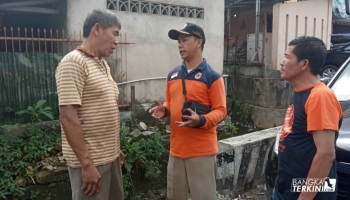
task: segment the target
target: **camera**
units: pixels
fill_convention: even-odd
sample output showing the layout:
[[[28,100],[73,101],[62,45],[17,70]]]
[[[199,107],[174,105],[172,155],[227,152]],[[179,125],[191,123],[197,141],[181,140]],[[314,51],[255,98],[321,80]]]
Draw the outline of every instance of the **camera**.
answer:
[[[210,107],[203,105],[195,101],[186,101],[188,102],[184,102],[182,106],[182,115],[192,116],[191,115],[191,113],[185,109],[189,108],[199,115],[203,115],[209,113],[211,109],[210,108]],[[187,121],[187,119],[182,118],[183,121]]]

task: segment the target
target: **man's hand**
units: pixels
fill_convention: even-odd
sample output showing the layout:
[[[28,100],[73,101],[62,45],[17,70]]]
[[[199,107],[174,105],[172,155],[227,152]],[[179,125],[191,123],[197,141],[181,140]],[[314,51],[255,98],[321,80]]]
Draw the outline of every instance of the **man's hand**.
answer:
[[[191,109],[189,108],[188,108],[183,111],[187,111],[191,113],[191,115],[190,116],[186,115],[182,115],[182,116],[183,119],[187,119],[187,121],[183,122],[176,121],[175,123],[179,125],[179,127],[196,127],[199,123],[199,115]]]
[[[123,152],[121,150],[120,152],[120,161],[121,165],[123,165],[125,161],[125,156]]]
[[[149,110],[149,113],[151,113],[153,118],[157,119],[158,121],[162,121],[162,118],[165,117],[165,109],[166,109],[158,100],[154,100],[154,102],[157,106]]]
[[[82,190],[84,191],[84,194],[91,196],[99,193],[101,185],[101,176],[98,171],[96,167],[92,164],[82,168],[82,173],[83,185],[81,189]]]

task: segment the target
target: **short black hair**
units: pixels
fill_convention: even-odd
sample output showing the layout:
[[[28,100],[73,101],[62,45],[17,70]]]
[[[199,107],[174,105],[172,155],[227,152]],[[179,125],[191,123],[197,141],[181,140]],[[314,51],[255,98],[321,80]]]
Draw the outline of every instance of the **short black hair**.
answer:
[[[322,40],[316,37],[310,36],[301,36],[296,38],[289,42],[288,46],[294,46],[294,48],[293,52],[296,56],[299,63],[302,60],[306,59],[308,60],[311,67],[311,71],[313,75],[319,75],[324,64],[326,57],[327,51],[326,46]]]
[[[83,31],[83,37],[86,38],[89,36],[92,28],[96,23],[100,24],[103,30],[104,30],[114,25],[121,29],[121,25],[120,21],[116,15],[112,12],[108,10],[104,9],[94,9],[88,14],[84,22]]]

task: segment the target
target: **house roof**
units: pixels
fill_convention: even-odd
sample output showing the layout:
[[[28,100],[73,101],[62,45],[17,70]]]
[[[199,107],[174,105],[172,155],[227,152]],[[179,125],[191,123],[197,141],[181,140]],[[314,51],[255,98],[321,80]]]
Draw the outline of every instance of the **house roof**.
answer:
[[[257,0],[225,0],[225,8],[227,9],[229,6],[232,10],[239,9],[249,8],[255,7],[256,3]],[[286,0],[260,0],[260,6],[268,5],[280,2],[284,2]]]
[[[53,7],[59,3],[60,3],[60,0],[0,0],[0,12],[12,12],[23,13],[23,12],[28,13],[32,13],[51,14],[57,14],[61,12],[57,9]]]

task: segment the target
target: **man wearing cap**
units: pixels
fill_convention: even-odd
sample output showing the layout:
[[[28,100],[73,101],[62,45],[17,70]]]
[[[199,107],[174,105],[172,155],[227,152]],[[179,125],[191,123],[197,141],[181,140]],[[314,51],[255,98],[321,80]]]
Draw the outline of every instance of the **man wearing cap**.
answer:
[[[186,23],[181,30],[170,30],[168,34],[171,39],[178,40],[178,46],[180,55],[183,61],[180,65],[171,70],[167,77],[166,94],[166,98],[163,104],[155,100],[156,106],[149,111],[155,119],[160,120],[170,115],[171,136],[170,141],[170,152],[168,164],[167,183],[167,198],[170,200],[188,200],[188,190],[192,200],[214,200],[216,192],[216,154],[218,151],[216,128],[217,124],[226,117],[226,100],[224,84],[222,76],[211,66],[207,62],[202,55],[205,42],[205,35],[203,29],[197,25],[190,23]],[[204,107],[209,110],[203,114],[196,110],[196,106],[189,108],[183,106],[185,102],[193,102],[201,108]]]

